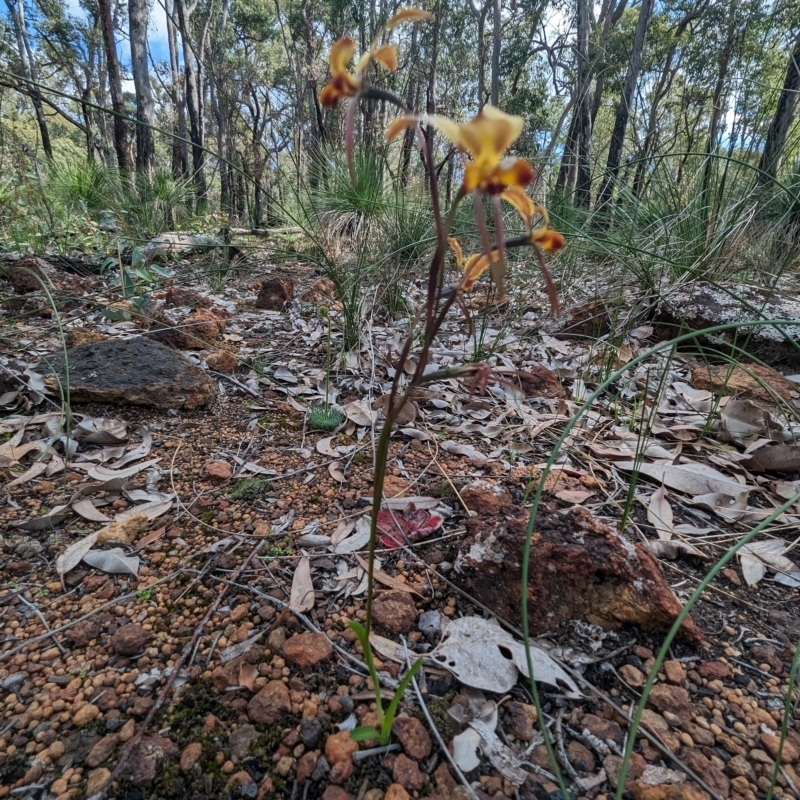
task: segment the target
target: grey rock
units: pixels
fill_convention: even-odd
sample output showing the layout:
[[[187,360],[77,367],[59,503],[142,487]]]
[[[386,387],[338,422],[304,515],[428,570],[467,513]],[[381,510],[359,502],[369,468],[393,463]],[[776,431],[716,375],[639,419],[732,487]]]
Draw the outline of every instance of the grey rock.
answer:
[[[259,736],[254,726],[246,724],[241,726],[231,733],[229,740],[229,745],[231,753],[237,757],[241,762],[247,755],[251,745]]]
[[[322,726],[318,719],[314,718],[304,718],[301,722],[301,734],[303,743],[307,750],[314,750],[319,743],[322,735]]]
[[[156,734],[142,737],[133,750],[127,764],[125,766],[121,777],[130,779],[135,788],[151,785],[159,774],[163,763],[178,754],[178,748],[167,738]]]
[[[0,682],[0,691],[17,694],[25,680],[25,673],[19,672],[5,678],[1,684]]]
[[[315,768],[311,776],[312,781],[318,782],[324,779],[330,771],[330,767],[324,755],[321,755],[318,760]]]
[[[180,354],[163,345],[145,338],[111,339],[82,345],[67,351],[69,367],[70,397],[73,402],[93,402],[149,406],[162,409],[194,409],[204,407],[213,402],[216,392],[213,381],[201,368],[192,365]],[[63,355],[57,354],[51,358],[53,373],[45,381],[52,386],[57,385],[56,375],[63,383],[66,379]]]
[[[239,790],[239,794],[244,798],[253,799],[257,797],[259,789],[257,783],[248,783],[240,786]]]
[[[693,282],[677,288],[664,298],[656,321],[674,328],[669,335],[735,322],[766,320],[786,320],[782,333],[772,325],[755,325],[704,336],[698,341],[710,349],[734,354],[741,350],[775,368],[795,372],[800,368],[800,348],[796,345],[800,340],[800,301],[792,298],[788,292],[736,285],[720,286],[705,282]]]
[[[418,622],[418,628],[428,640],[432,641],[438,636],[441,630],[442,616],[441,612],[434,610],[429,610],[420,615]]]

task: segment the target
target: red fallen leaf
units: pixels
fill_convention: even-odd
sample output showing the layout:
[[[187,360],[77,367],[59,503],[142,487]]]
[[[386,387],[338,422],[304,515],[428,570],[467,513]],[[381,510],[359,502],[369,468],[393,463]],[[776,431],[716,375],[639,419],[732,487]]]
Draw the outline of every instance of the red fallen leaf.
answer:
[[[413,503],[409,503],[404,511],[393,511],[383,508],[379,513],[377,522],[380,543],[387,548],[394,548],[426,538],[440,528],[443,522],[443,518],[424,509],[417,509]]]

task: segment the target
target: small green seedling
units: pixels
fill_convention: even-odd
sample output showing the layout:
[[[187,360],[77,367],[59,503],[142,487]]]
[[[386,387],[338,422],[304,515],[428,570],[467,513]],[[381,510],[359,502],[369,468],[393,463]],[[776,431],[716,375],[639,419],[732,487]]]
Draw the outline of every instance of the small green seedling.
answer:
[[[308,409],[308,420],[310,425],[317,429],[325,431],[333,431],[343,423],[345,418],[343,414],[335,409],[331,408],[329,400],[330,396],[331,350],[331,338],[332,334],[330,313],[326,307],[319,308],[320,315],[327,319],[326,377],[325,384],[325,400],[322,406],[314,406]]]
[[[354,619],[348,623],[360,642],[372,681],[376,700],[376,711],[379,723],[379,730],[372,726],[359,726],[352,730],[350,737],[356,741],[377,739],[382,747],[388,744],[393,723],[399,703],[411,681],[422,665],[422,659],[417,659],[400,682],[386,710],[384,710],[378,674],[374,664],[373,654],[366,629]]]
[[[317,429],[325,431],[332,431],[339,427],[344,421],[344,415],[339,411],[328,406],[313,406],[308,409],[308,421],[310,426]]]

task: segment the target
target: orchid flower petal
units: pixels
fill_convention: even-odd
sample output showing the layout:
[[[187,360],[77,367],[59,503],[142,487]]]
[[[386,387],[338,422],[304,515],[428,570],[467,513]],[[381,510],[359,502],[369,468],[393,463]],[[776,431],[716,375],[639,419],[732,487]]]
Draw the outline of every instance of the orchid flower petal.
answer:
[[[461,269],[463,266],[463,252],[460,244],[455,237],[448,237],[448,243],[454,253],[457,266]]]

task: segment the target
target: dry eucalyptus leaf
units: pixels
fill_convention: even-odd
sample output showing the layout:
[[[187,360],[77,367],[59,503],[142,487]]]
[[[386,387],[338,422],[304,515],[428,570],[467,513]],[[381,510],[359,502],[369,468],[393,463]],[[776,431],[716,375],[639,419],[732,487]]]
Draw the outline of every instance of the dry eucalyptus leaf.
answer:
[[[555,498],[565,503],[576,505],[581,504],[594,495],[593,491],[582,490],[562,490],[555,494]]]
[[[742,547],[738,553],[744,577],[749,585],[754,585],[763,578],[768,570],[773,571],[784,577],[777,581],[789,586],[800,585],[800,571],[793,561],[783,555],[788,546],[783,539],[768,539],[762,541],[752,542]]]
[[[332,545],[331,537],[325,535],[313,533],[300,535],[296,540],[298,544],[308,547],[328,547]],[[270,535],[268,533],[262,535]]]
[[[83,562],[106,573],[113,574],[129,574],[138,577],[139,563],[139,556],[128,556],[122,548],[114,548],[110,550],[91,550],[84,555]]]
[[[338,554],[351,553],[364,548],[369,543],[370,535],[370,519],[366,516],[362,516],[356,523],[354,533],[343,540],[333,547],[333,553]]]
[[[370,631],[369,641],[376,652],[383,657],[402,664],[406,664],[407,649],[403,645]]]
[[[44,462],[36,462],[23,473],[16,478],[5,485],[6,489],[21,485],[43,474],[48,468],[48,464]]]
[[[49,530],[53,529],[74,513],[68,505],[60,505],[53,508],[50,512],[46,514],[21,523],[16,523],[14,527],[22,530],[31,532]]]
[[[662,484],[653,494],[650,499],[647,512],[648,520],[657,532],[659,539],[667,541],[671,539],[674,533],[673,520],[673,513],[666,494],[666,488]]]
[[[341,468],[342,464],[338,461],[334,461],[328,464],[328,469],[329,473],[333,479],[340,483],[343,483],[345,479],[345,476]]]
[[[749,493],[745,491],[733,496],[719,492],[696,496],[689,501],[693,505],[709,509],[725,519],[734,520],[740,519],[747,510],[747,502]]]
[[[121,458],[125,453],[126,448],[123,446],[110,446],[98,451],[87,453],[82,453],[79,458],[82,462],[87,461],[92,461],[104,464]]]
[[[309,610],[314,607],[315,601],[314,589],[311,576],[310,561],[307,557],[301,557],[298,562],[294,574],[291,588],[289,605],[292,610],[298,612],[304,612]]]
[[[255,644],[263,637],[263,631],[260,631],[244,641],[229,646],[220,652],[220,659],[223,664],[228,663],[245,654]]]
[[[789,482],[787,481],[777,481],[772,488],[773,492],[779,497],[784,500],[790,500],[797,495],[800,495],[800,481]]]
[[[407,426],[415,421],[418,411],[416,403],[409,398],[404,404],[397,417],[397,424],[401,426]],[[385,411],[388,406],[391,394],[385,394],[373,401],[372,409]]]
[[[769,471],[780,472],[794,472],[800,470],[800,446],[796,445],[775,444],[770,446],[762,447],[755,451],[747,461],[742,462],[747,468],[755,472]]]
[[[342,407],[342,411],[349,420],[362,427],[370,427],[377,419],[379,415],[379,411],[373,411],[365,401],[353,401]]]
[[[174,503],[174,499],[169,499],[165,501],[158,500],[138,505],[117,514],[116,519],[121,520],[139,514],[146,516],[150,520],[155,519],[170,510]]]
[[[561,690],[567,697],[578,698],[583,697],[577,685],[565,670],[544,650],[532,642],[529,648],[534,676],[537,682],[545,683]],[[526,654],[526,649],[523,643],[515,641],[509,634],[509,645],[515,665],[526,678],[530,678]]]
[[[162,527],[151,532],[137,542],[136,549],[140,550],[160,539],[166,533],[166,526],[162,526]]]
[[[84,417],[71,431],[71,438],[84,443],[100,445],[117,444],[124,442],[127,438],[127,423],[121,419],[99,418]]]
[[[334,436],[321,438],[317,443],[316,448],[319,453],[335,459],[340,455],[331,445]]]
[[[434,437],[426,432],[411,428],[406,427],[398,429],[400,433],[410,438],[419,440],[420,441],[430,441],[434,439]]]
[[[91,521],[107,523],[112,521],[112,519],[95,507],[90,498],[82,498],[72,503],[72,509],[83,518]]]
[[[174,499],[175,494],[171,493],[156,491],[150,491],[142,489],[127,489],[127,485],[122,487],[122,492],[125,497],[133,503],[146,503],[165,502]]]
[[[0,445],[0,454],[9,458],[14,462],[18,461],[27,453],[33,451],[45,451],[49,446],[49,441],[45,439],[30,442],[23,444],[9,445],[13,439],[3,445]],[[24,433],[23,429],[20,433]]]
[[[445,630],[442,640],[431,652],[430,656],[435,664],[452,672],[459,681],[474,688],[502,693],[510,690],[516,682],[519,671],[529,678],[524,644],[515,641],[513,637],[498,626],[480,617],[465,617],[451,621]],[[532,643],[530,649],[535,679],[560,689],[569,695],[578,697],[582,696],[577,686],[569,676],[546,652]]]
[[[141,428],[142,436],[142,442],[138,445],[132,448],[126,450],[125,454],[116,461],[111,467],[114,469],[119,469],[129,463],[147,457],[152,447],[152,435],[147,429]]]
[[[468,458],[472,464],[479,467],[484,466],[488,461],[487,457],[471,445],[459,444],[453,441],[448,440],[441,443],[440,449],[448,453],[455,455],[463,456]]]
[[[356,524],[355,520],[340,520],[336,527],[330,536],[330,542],[334,547],[350,535],[355,528]]]
[[[373,574],[374,580],[390,588],[414,594],[423,599],[425,599],[423,595],[408,584],[400,580],[389,575],[376,567]],[[368,562],[356,553],[355,557],[360,566],[366,571],[368,570]]]
[[[95,532],[74,543],[67,547],[63,553],[59,555],[56,561],[56,568],[57,572],[61,578],[77,566],[96,543],[98,534],[99,533]]]
[[[437,498],[426,496],[406,496],[385,499],[381,507],[395,511],[405,511],[412,503],[417,510],[421,509],[428,510],[432,509],[439,505],[441,501]]]
[[[703,527],[703,528],[687,523],[682,523],[674,526],[675,532],[684,535],[706,535],[713,532],[716,532],[720,529],[716,527]]]
[[[651,553],[658,558],[664,558],[670,560],[674,560],[680,554],[685,554],[695,556],[704,560],[708,560],[709,556],[690,544],[679,540],[650,540],[645,544]]]
[[[672,465],[645,463],[638,465],[639,473],[674,490],[693,495],[701,495],[718,492],[734,496],[751,488],[741,484],[708,465],[693,462],[677,465]],[[627,462],[619,462],[614,466],[626,470],[634,470],[638,466],[632,461]]]
[[[293,373],[284,367],[280,366],[275,369],[273,374],[275,379],[286,383],[297,384],[298,380],[294,373]]]
[[[730,399],[720,412],[723,427],[735,438],[745,438],[759,436],[768,431],[763,410],[747,399]]]
[[[106,482],[115,479],[124,478],[128,478],[158,463],[161,459],[157,458],[148,461],[142,462],[120,470],[111,469],[102,465],[89,469],[87,474],[90,478]]]

